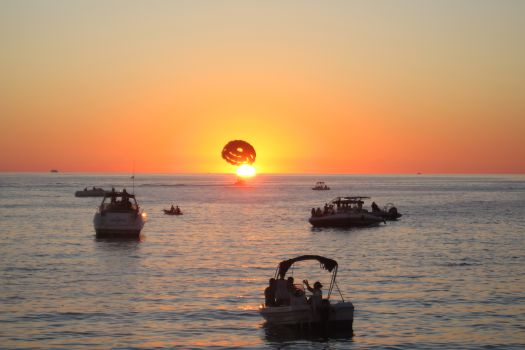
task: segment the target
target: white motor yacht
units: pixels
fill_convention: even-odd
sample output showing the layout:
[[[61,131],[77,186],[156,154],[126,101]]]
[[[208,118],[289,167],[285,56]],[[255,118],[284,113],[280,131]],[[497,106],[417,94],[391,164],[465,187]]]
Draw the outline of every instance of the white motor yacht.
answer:
[[[141,210],[136,200],[135,195],[127,193],[125,189],[122,192],[112,191],[105,194],[101,204],[98,209],[94,217],[94,227],[96,232],[96,236],[100,238],[135,238],[139,237],[141,231],[146,221],[147,217],[146,213]]]
[[[276,299],[275,303],[261,305],[259,311],[262,316],[270,326],[275,325],[327,325],[339,328],[344,327],[352,332],[354,307],[352,303],[344,300],[340,291],[341,301],[333,303],[330,299],[334,287],[338,288],[336,280],[338,265],[335,260],[316,255],[304,255],[295,258],[283,261],[278,265],[275,276],[275,291]],[[293,284],[294,292],[290,292],[285,279],[286,274],[293,264],[304,260],[317,260],[320,264],[322,268],[332,273],[330,285],[328,290],[327,297],[322,300],[320,304],[316,306],[312,299],[308,299],[302,284]],[[279,295],[288,293],[288,300],[285,302],[279,301]]]

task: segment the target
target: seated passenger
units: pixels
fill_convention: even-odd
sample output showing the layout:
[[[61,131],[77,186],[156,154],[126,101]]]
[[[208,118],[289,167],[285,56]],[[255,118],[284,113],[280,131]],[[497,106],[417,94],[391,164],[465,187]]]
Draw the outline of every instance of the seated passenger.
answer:
[[[275,280],[276,279],[272,278],[269,280],[269,284],[266,288],[264,292],[265,298],[265,304],[267,307],[270,306],[276,306],[275,294],[276,290],[275,285]]]
[[[287,282],[287,289],[290,294],[294,294],[295,289],[294,282],[294,278],[292,277],[288,277]]]
[[[288,291],[287,287],[287,283],[288,282],[281,278],[275,281],[275,293],[276,305],[278,306],[285,305],[289,305],[290,303],[290,294]]]

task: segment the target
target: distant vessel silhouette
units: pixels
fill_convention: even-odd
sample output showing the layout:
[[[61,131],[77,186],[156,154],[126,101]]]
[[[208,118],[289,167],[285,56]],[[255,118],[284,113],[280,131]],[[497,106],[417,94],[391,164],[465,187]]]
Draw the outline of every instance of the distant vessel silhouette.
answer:
[[[60,172],[56,169],[51,169],[50,172],[53,173],[57,173]]]

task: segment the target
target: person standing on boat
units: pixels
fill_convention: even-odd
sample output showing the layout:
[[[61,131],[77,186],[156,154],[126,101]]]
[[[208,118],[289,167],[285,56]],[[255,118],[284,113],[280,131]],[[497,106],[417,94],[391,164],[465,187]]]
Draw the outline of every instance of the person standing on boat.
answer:
[[[308,280],[303,280],[308,290],[312,293],[311,302],[314,312],[319,308],[320,308],[322,301],[322,292],[321,288],[323,287],[321,283],[318,281],[315,282],[313,288],[310,286]]]
[[[276,279],[272,278],[269,281],[269,286],[265,289],[264,293],[265,297],[265,304],[267,307],[270,306],[274,306],[276,305],[275,298],[275,280]]]

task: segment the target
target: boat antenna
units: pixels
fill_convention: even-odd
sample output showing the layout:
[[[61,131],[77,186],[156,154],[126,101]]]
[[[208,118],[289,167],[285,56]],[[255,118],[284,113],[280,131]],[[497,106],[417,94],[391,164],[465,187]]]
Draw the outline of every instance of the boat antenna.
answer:
[[[132,193],[134,196],[134,190],[135,174],[135,160],[133,160],[132,175],[131,177],[132,181]]]

